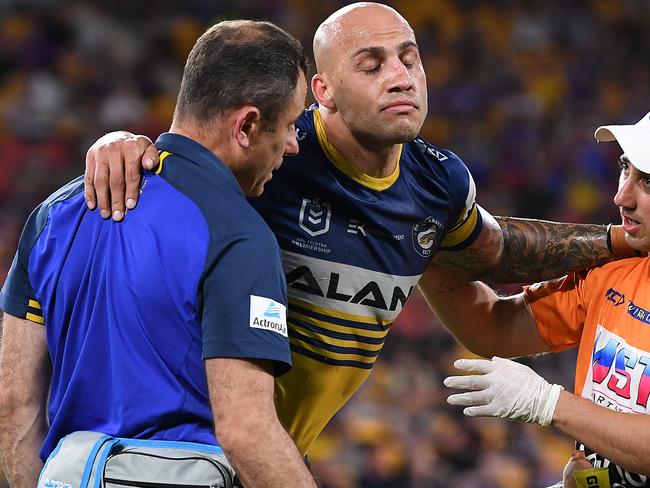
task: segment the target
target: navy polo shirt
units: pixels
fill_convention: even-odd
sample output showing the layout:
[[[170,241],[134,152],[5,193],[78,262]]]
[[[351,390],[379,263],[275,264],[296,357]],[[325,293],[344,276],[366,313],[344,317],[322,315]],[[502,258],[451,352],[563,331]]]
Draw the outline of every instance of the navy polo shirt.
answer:
[[[0,308],[10,314],[44,324],[53,367],[49,406],[50,429],[40,454],[45,459],[61,437],[76,430],[92,430],[119,436],[216,444],[202,358],[226,357],[271,360],[278,375],[291,364],[286,325],[286,288],[277,241],[267,225],[247,201],[233,175],[223,163],[199,143],[177,134],[165,133],[156,141],[162,160],[156,172],[144,175],[139,203],[123,222],[115,223],[86,208],[81,176],[56,192],[33,212],[25,227],[12,268],[0,295]]]

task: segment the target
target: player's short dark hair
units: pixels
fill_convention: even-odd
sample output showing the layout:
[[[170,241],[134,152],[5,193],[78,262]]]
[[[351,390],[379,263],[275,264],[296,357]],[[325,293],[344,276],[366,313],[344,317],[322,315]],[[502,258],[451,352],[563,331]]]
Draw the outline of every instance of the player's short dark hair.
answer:
[[[271,125],[285,109],[296,87],[300,71],[307,74],[307,62],[303,47],[299,41],[277,26],[269,22],[245,20],[223,21],[209,28],[196,42],[187,59],[176,106],[175,117],[193,119],[199,122],[207,122],[234,109],[247,105],[253,105],[259,109],[264,123]]]

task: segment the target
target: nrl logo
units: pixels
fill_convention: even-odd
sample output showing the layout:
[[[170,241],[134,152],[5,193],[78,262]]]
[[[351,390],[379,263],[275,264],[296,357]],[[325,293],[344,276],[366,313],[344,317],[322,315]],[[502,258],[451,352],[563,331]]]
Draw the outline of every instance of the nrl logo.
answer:
[[[423,257],[430,257],[440,244],[442,224],[432,216],[428,217],[422,222],[413,225],[412,234],[413,246],[417,253]]]
[[[318,199],[311,200],[306,198],[303,198],[299,219],[299,226],[311,236],[316,236],[324,234],[328,232],[330,226],[331,210],[330,204],[320,202]]]

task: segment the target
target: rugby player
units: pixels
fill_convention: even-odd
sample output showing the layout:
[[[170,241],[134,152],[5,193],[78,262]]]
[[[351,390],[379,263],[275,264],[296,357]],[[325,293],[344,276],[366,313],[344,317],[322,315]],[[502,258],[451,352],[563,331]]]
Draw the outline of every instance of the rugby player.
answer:
[[[414,32],[406,20],[395,10],[382,4],[363,2],[342,7],[322,23],[315,34],[313,46],[317,72],[310,83],[316,102],[297,122],[296,129],[300,148],[298,156],[288,158],[267,184],[263,196],[251,201],[273,230],[281,247],[289,297],[288,319],[293,363],[292,370],[276,380],[276,402],[282,422],[304,455],[332,417],[364,383],[380,353],[389,330],[416,285],[431,286],[426,277],[427,270],[439,266],[451,267],[462,278],[517,282],[542,279],[612,260],[605,225],[560,225],[546,222],[495,218],[475,204],[475,183],[461,159],[449,150],[432,145],[418,136],[427,113],[426,80]],[[137,201],[140,162],[151,170],[159,156],[146,137],[116,132],[103,137],[87,152],[86,197],[90,208],[99,207],[105,217],[124,218],[125,200],[132,209]]]

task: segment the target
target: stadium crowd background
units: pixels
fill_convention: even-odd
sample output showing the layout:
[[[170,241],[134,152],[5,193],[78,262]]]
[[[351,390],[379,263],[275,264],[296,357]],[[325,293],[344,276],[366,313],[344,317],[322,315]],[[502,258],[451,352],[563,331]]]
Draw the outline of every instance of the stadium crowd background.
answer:
[[[484,0],[405,0],[390,3],[408,19],[416,31],[428,78],[430,112],[422,134],[434,144],[451,148],[465,160],[476,179],[479,202],[496,215],[511,215],[567,221],[605,223],[619,220],[612,199],[616,185],[616,145],[596,146],[592,133],[602,123],[635,122],[650,109],[650,3],[646,0]],[[198,35],[211,23],[227,18],[269,19],[288,29],[311,50],[311,37],[318,24],[337,8],[351,2],[295,0],[98,0],[86,2],[43,0],[1,1],[0,6],[0,276],[6,276],[23,223],[29,211],[56,187],[82,172],[85,150],[101,134],[119,128],[154,136],[167,129],[185,58]],[[414,296],[396,324],[366,388],[337,416],[314,449],[311,457],[326,488],[442,487],[469,488],[539,487],[556,481],[573,447],[569,440],[544,429],[491,419],[464,419],[459,409],[446,406],[442,380],[451,370],[451,361],[464,353],[429,312],[420,297]],[[573,353],[529,361],[545,376],[572,388]]]

